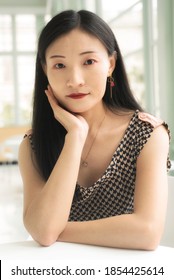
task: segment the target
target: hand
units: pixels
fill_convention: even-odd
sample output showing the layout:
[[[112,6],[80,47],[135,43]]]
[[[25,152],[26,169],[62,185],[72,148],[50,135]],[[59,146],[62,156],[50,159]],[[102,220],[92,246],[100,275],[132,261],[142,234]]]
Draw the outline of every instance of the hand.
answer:
[[[50,85],[49,84],[47,90],[45,90],[45,92],[48,98],[48,100],[53,111],[55,119],[61,123],[67,131],[68,133],[73,132],[80,132],[80,135],[83,136],[84,140],[86,139],[88,132],[88,124],[84,118],[82,116],[73,114],[69,112],[63,108],[59,105],[57,100],[53,93],[53,92]]]

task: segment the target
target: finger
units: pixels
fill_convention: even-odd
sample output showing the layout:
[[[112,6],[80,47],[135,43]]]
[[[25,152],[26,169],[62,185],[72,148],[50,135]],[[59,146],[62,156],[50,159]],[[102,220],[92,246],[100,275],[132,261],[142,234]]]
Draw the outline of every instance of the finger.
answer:
[[[50,96],[54,99],[55,99],[55,96],[50,85],[48,85],[47,88],[47,90]]]
[[[65,110],[60,106],[57,100],[50,90],[45,90],[45,92],[47,96],[48,100],[53,111],[53,113],[56,119],[59,120],[60,120],[62,114],[63,115],[65,114]],[[67,111],[66,114],[68,113]]]
[[[53,102],[54,102],[51,97],[48,90],[45,90],[46,95],[48,99],[49,104],[50,102],[51,107],[53,107]]]

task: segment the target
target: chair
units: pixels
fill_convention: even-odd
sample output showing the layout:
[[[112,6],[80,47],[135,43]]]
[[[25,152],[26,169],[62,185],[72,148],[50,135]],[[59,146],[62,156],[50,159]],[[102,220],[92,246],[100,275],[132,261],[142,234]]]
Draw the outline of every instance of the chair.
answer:
[[[174,247],[174,177],[170,176],[168,176],[168,199],[167,214],[166,219],[164,232],[161,240],[160,245],[172,247]]]

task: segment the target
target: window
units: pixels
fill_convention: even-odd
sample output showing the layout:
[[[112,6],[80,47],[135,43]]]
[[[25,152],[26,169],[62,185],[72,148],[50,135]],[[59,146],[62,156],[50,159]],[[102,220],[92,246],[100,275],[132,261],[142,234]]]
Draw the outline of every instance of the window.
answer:
[[[145,110],[165,120],[169,125],[172,135],[174,135],[174,128],[173,121],[174,117],[173,112],[174,101],[173,94],[174,85],[172,77],[174,61],[172,62],[174,55],[174,49],[172,49],[172,42],[174,34],[173,29],[174,31],[172,12],[172,1],[165,2],[162,0],[143,0],[137,1],[133,0],[111,1],[109,6],[107,1],[103,0],[102,3],[103,18],[109,23],[114,32],[123,55],[132,91]],[[170,146],[170,157],[172,161],[172,169],[169,174],[174,175],[174,138],[172,138]],[[111,7],[115,7],[115,9],[111,9]]]
[[[4,126],[28,124],[30,122],[32,95],[34,80],[35,55],[36,47],[36,15],[0,15],[0,85],[1,98],[0,109],[0,127]]]
[[[103,10],[107,13],[103,13],[103,17],[108,23],[114,32],[122,53],[124,60],[130,83],[130,85],[135,96],[142,106],[142,108],[146,106],[145,94],[144,71],[144,63],[143,40],[143,8],[142,1],[138,1],[134,0],[129,1],[125,0],[120,2],[116,9],[111,10],[107,3],[103,0]],[[114,5],[114,0],[112,4]]]
[[[11,16],[7,15],[1,15],[0,18],[0,51],[12,51],[12,21]]]

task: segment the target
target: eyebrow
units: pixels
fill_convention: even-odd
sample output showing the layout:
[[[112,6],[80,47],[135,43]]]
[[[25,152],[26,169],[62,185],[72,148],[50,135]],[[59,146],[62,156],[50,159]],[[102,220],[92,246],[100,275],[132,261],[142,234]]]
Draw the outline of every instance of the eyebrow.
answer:
[[[49,57],[51,58],[49,59],[56,58],[67,58],[65,56],[61,55],[53,55]],[[86,51],[81,53],[78,55],[83,55],[93,53],[98,53],[95,51]]]
[[[96,53],[96,51],[86,51],[79,54],[82,55],[93,53]]]

